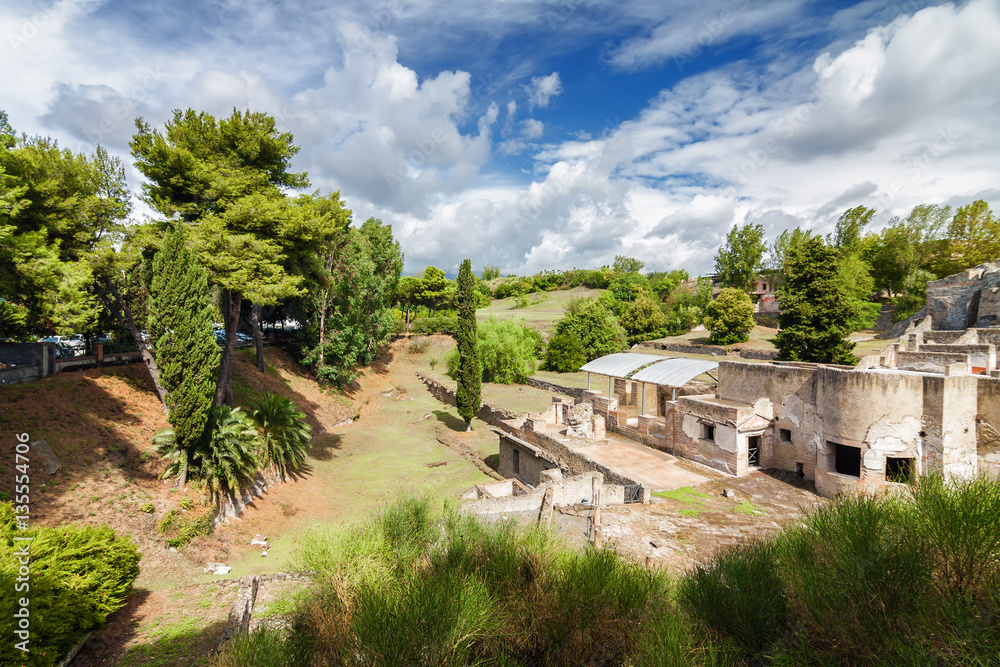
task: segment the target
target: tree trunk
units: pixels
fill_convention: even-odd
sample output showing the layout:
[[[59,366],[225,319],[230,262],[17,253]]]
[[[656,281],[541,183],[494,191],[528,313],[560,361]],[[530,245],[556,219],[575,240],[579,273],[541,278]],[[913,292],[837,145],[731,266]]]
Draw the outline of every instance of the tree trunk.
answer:
[[[182,452],[183,459],[182,466],[179,477],[179,482],[178,486],[182,488],[186,485],[187,476],[188,472],[189,458],[188,453],[185,448]]]
[[[212,406],[218,407],[225,404],[231,407],[234,405],[232,386],[233,361],[236,341],[236,329],[238,325],[242,300],[241,293],[228,289],[223,291],[223,302],[225,337],[218,375],[216,390]]]
[[[113,281],[107,277],[103,278],[104,287],[98,288],[98,296],[107,310],[117,318],[125,327],[136,344],[149,374],[157,394],[161,401],[165,413],[170,414],[167,405],[167,393],[160,384],[158,367],[151,351],[142,338],[141,333],[136,324],[130,310]]]
[[[324,290],[322,303],[324,304],[320,309],[319,320],[319,353],[317,371],[324,366],[325,323],[326,311],[325,305],[328,291]]]
[[[256,364],[258,369],[262,374],[266,370],[263,345],[263,337],[260,326],[261,305],[254,302],[251,306],[251,328],[256,350]]]

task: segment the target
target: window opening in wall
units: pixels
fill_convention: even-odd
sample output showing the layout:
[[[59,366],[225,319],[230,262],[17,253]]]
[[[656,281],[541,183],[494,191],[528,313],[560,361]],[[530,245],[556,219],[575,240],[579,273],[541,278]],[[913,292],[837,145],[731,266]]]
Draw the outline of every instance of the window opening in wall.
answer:
[[[788,429],[779,429],[779,439],[784,443],[791,443],[792,441],[791,431]]]
[[[756,467],[760,465],[760,454],[761,436],[750,436],[748,439],[748,467]]]
[[[912,480],[913,462],[913,458],[904,458],[886,457],[886,482],[908,483]]]
[[[796,462],[796,474],[800,479],[804,479],[804,464],[800,462]]]
[[[835,449],[835,472],[842,474],[860,478],[861,466],[861,448],[836,443],[827,443],[832,445]]]
[[[702,423],[702,439],[710,441],[714,441],[715,426],[713,425]]]
[[[519,462],[520,454],[519,450],[515,449],[513,451],[513,472],[517,475],[519,472]]]

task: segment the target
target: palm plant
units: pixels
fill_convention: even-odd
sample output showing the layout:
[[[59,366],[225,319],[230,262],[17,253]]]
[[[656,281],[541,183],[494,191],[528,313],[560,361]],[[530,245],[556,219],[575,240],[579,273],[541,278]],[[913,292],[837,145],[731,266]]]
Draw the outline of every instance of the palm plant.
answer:
[[[289,398],[283,396],[267,393],[251,408],[250,417],[256,425],[259,437],[259,458],[263,466],[270,466],[281,479],[285,479],[288,473],[305,465],[306,447],[311,439],[312,428],[305,420],[305,416]]]
[[[168,464],[160,477],[167,478],[180,474],[186,459],[190,461],[190,470],[192,475],[217,504],[224,494],[233,494],[253,482],[258,469],[258,461],[254,451],[257,444],[258,434],[253,422],[241,409],[222,406],[210,409],[206,430],[191,452],[178,445],[172,428],[160,429],[153,438],[158,452],[167,460]]]

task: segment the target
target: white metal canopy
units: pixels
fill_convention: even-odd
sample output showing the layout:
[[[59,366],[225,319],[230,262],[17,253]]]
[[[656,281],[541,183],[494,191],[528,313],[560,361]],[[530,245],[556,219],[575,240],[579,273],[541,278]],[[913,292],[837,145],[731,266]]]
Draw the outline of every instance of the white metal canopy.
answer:
[[[643,367],[658,361],[662,361],[665,357],[658,355],[631,353],[615,353],[595,359],[581,367],[581,371],[620,378],[627,378],[629,374]]]
[[[666,358],[635,373],[630,380],[674,387],[681,387],[701,374],[718,368],[718,362],[700,359],[682,358]]]

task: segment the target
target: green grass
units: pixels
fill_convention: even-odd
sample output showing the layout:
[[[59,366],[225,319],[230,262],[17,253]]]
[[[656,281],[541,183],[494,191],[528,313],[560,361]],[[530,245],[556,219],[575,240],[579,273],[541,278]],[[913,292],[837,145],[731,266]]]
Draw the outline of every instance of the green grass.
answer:
[[[545,530],[520,530],[510,523],[484,525],[472,517],[434,511],[427,500],[405,499],[387,507],[374,522],[345,531],[314,531],[302,545],[296,567],[317,572],[311,592],[298,600],[292,634],[261,632],[228,646],[213,665],[294,666],[312,664],[421,665],[733,665],[996,665],[1000,643],[1000,479],[948,483],[929,476],[913,489],[912,496],[847,496],[808,515],[802,524],[769,538],[753,539],[720,550],[713,559],[678,577],[640,567],[607,550],[569,550]]]
[[[597,298],[604,290],[594,290],[582,287],[578,287],[570,290],[558,290],[528,295],[529,304],[523,308],[515,308],[515,300],[510,298],[493,301],[489,307],[477,309],[477,318],[484,320],[493,315],[501,318],[520,317],[530,326],[543,333],[546,338],[552,333],[554,326],[565,314],[565,308],[575,298]]]
[[[761,516],[766,515],[764,511],[750,501],[744,500],[737,504],[733,509],[734,512],[741,514],[756,516]]]
[[[688,517],[698,517],[698,511],[690,509],[682,509],[680,512],[681,516]]]
[[[686,486],[677,489],[653,492],[651,495],[664,498],[672,499],[686,504],[693,505],[696,503],[700,504],[704,504],[704,499],[709,499],[713,497],[697,490],[690,486]]]

